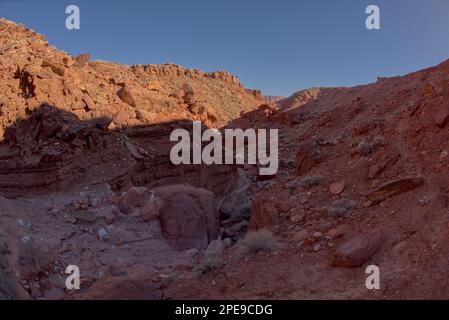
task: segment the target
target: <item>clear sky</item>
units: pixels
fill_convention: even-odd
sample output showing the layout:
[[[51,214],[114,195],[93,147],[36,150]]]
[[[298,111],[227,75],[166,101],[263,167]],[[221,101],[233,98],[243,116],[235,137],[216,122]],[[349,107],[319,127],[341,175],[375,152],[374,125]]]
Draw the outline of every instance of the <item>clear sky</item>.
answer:
[[[289,95],[297,90],[314,86],[342,86],[374,82],[377,76],[390,76],[403,74],[436,64],[449,58],[449,0],[225,0],[71,0],[0,0],[0,16],[24,24],[45,35],[51,44],[72,54],[90,52],[92,59],[101,59],[130,64],[145,63],[165,63],[170,62],[207,71],[218,70],[227,70],[237,75],[247,87],[262,89],[266,95]],[[70,31],[65,28],[65,7],[70,4],[79,5],[81,13],[81,30]],[[381,30],[368,31],[365,27],[365,9],[370,4],[379,5],[381,12]]]

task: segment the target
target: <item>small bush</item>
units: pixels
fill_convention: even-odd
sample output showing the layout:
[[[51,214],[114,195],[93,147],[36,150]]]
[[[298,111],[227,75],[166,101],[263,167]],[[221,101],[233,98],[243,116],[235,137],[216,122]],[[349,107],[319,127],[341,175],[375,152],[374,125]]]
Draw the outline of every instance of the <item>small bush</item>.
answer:
[[[302,178],[299,183],[299,186],[305,189],[309,189],[315,186],[317,186],[321,184],[323,180],[324,179],[320,176],[309,176]]]
[[[296,179],[288,184],[287,186],[289,193],[289,195],[293,195],[297,189],[297,188],[301,187],[305,189],[309,189],[315,186],[317,186],[323,183],[323,177],[319,176],[308,176],[301,179]]]
[[[275,249],[278,245],[278,243],[275,239],[272,233],[268,230],[261,230],[255,231],[248,232],[242,240],[240,240],[239,245],[248,253],[253,254],[262,251],[271,251]]]
[[[164,100],[164,104],[165,108],[170,109],[168,110],[173,110],[177,107],[177,103],[175,99],[171,98],[167,98],[165,99]]]
[[[219,269],[223,267],[225,264],[222,258],[221,257],[213,256],[206,256],[202,262],[202,263],[197,266],[193,268],[193,271],[200,274],[205,274]]]
[[[357,150],[361,155],[366,156],[370,155],[371,154],[377,149],[377,145],[373,143],[364,142],[360,142],[357,147]]]
[[[344,216],[347,212],[357,207],[357,202],[347,199],[342,199],[335,201],[328,209],[329,213],[333,216],[336,217],[340,217]]]

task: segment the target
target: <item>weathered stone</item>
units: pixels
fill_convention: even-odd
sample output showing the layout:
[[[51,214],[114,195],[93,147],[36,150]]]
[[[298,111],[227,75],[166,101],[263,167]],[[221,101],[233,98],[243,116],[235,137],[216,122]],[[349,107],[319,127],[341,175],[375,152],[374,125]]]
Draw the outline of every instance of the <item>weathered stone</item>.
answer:
[[[303,175],[310,171],[312,168],[321,162],[326,158],[326,154],[320,150],[316,144],[311,143],[307,143],[303,145],[297,153],[296,155],[297,175]]]
[[[127,112],[124,110],[122,109],[116,113],[113,117],[113,122],[117,124],[122,126],[127,124],[129,120],[129,116]]]
[[[349,231],[350,227],[348,225],[344,225],[338,225],[335,227],[331,229],[326,233],[326,237],[333,239],[335,239],[339,238],[343,236]]]
[[[123,201],[124,207],[128,214],[131,214],[135,208],[141,208],[149,198],[151,194],[150,190],[144,187],[131,187],[127,192],[125,196]]]
[[[433,118],[434,122],[438,127],[443,128],[445,127],[449,119],[449,108],[446,106],[440,106],[433,114]]]
[[[144,159],[144,156],[139,152],[137,147],[133,144],[131,142],[127,141],[126,144],[126,146],[130,153],[135,159],[140,160]]]
[[[159,215],[158,206],[156,200],[154,196],[152,196],[145,204],[140,210],[140,213],[142,218],[144,222],[148,222],[157,219]]]
[[[108,241],[109,239],[109,237],[107,231],[103,228],[102,228],[98,230],[98,238],[102,241]]]
[[[143,122],[148,123],[154,122],[157,118],[157,114],[153,112],[145,110],[136,110],[136,114],[138,119]]]
[[[302,230],[298,232],[294,235],[293,240],[298,241],[298,242],[305,241],[309,236],[309,235],[306,229]]]
[[[424,184],[424,178],[405,178],[401,179],[392,181],[386,183],[380,187],[375,191],[368,196],[367,206],[375,205],[389,198],[415,189]]]
[[[378,229],[371,232],[367,234],[356,236],[352,238],[338,247],[335,253],[334,260],[334,265],[341,267],[356,267],[360,266],[372,257],[380,248],[384,240],[384,235],[382,230]]]
[[[96,109],[95,103],[94,102],[88,94],[84,94],[82,98],[86,105],[88,109],[88,110],[92,110]]]
[[[49,67],[52,71],[60,76],[64,76],[65,72],[65,68],[62,66],[52,62],[44,59],[42,63],[42,67]]]
[[[218,239],[216,240],[214,240],[210,243],[205,252],[205,256],[221,256],[223,253],[225,247],[222,241]]]
[[[157,91],[159,91],[158,92],[162,90],[162,85],[160,81],[158,81],[154,80],[156,81],[151,81],[147,83],[146,87],[148,90]]]
[[[97,217],[96,213],[90,210],[85,210],[81,211],[78,211],[74,213],[74,217],[75,217],[77,222],[84,223],[93,223],[96,221]],[[82,206],[86,205],[84,204],[80,205]]]
[[[215,197],[213,193],[204,189],[198,188],[188,185],[174,185],[172,186],[159,187],[155,189],[155,195],[163,200],[163,204],[159,210],[160,214],[159,218],[164,236],[168,241],[176,250],[180,251],[193,248],[200,250],[206,249],[210,241],[217,238],[219,233],[219,223]]]
[[[123,102],[127,103],[128,104],[133,107],[135,107],[137,106],[134,95],[133,94],[131,91],[131,89],[126,86],[123,86],[118,92],[117,94]]]
[[[344,181],[340,181],[338,182],[332,183],[329,188],[330,192],[335,195],[339,195],[339,194],[343,193],[344,190],[346,186],[346,182]]]

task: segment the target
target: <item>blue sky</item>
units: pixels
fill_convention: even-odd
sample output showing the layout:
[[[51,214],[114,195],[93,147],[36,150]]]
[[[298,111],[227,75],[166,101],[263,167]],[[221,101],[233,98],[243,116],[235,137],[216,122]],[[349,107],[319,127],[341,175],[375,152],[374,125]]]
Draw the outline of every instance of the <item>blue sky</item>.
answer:
[[[51,44],[72,54],[90,52],[92,59],[101,59],[130,64],[141,63],[162,63],[171,62],[208,71],[217,70],[227,70],[237,75],[247,87],[262,89],[266,95],[289,95],[300,89],[316,86],[342,86],[360,84],[375,81],[377,76],[388,76],[399,75],[434,65],[449,58],[449,0],[270,0],[129,0],[125,1],[103,0],[53,0],[0,0],[0,16],[24,24],[45,35]],[[81,11],[81,30],[70,31],[65,28],[65,7],[70,4],[77,4]],[[365,9],[370,4],[379,5],[381,12],[381,30],[370,31],[365,28]]]

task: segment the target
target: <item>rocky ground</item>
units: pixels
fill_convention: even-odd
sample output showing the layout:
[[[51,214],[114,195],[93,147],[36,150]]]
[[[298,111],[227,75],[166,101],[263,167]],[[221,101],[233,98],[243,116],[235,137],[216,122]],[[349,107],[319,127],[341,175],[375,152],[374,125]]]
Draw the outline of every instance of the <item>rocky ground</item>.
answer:
[[[126,66],[107,62],[90,61],[87,55],[73,57],[50,46],[42,36],[24,27],[5,20],[0,20],[0,299],[383,299],[448,298],[447,287],[449,220],[447,123],[449,119],[449,62],[401,77],[379,78],[376,83],[352,88],[315,88],[298,92],[288,98],[264,97],[257,91],[245,89],[235,77],[225,72],[206,73],[173,65]],[[280,168],[275,176],[262,177],[255,166],[213,165],[171,165],[169,135],[176,128],[192,129],[192,120],[202,120],[205,125],[214,127],[279,129]],[[81,272],[81,290],[66,290],[67,265],[78,265]],[[381,290],[366,290],[367,265],[378,265],[381,273]]]
[[[373,84],[351,88],[316,88],[299,92],[279,102],[276,107],[263,107],[231,122],[233,127],[255,126],[280,129],[280,145],[281,171],[259,191],[253,193],[250,227],[254,229],[269,228],[280,242],[280,248],[275,251],[238,259],[228,258],[225,267],[206,276],[176,283],[168,289],[166,295],[173,298],[199,298],[347,299],[416,299],[420,298],[447,299],[449,284],[446,273],[449,266],[447,242],[449,221],[448,212],[448,139],[447,122],[449,118],[448,87],[449,63],[445,62],[437,66],[401,77],[381,78]],[[365,286],[367,265],[379,265],[381,286],[379,291],[368,291]],[[202,289],[184,290],[188,287]]]

